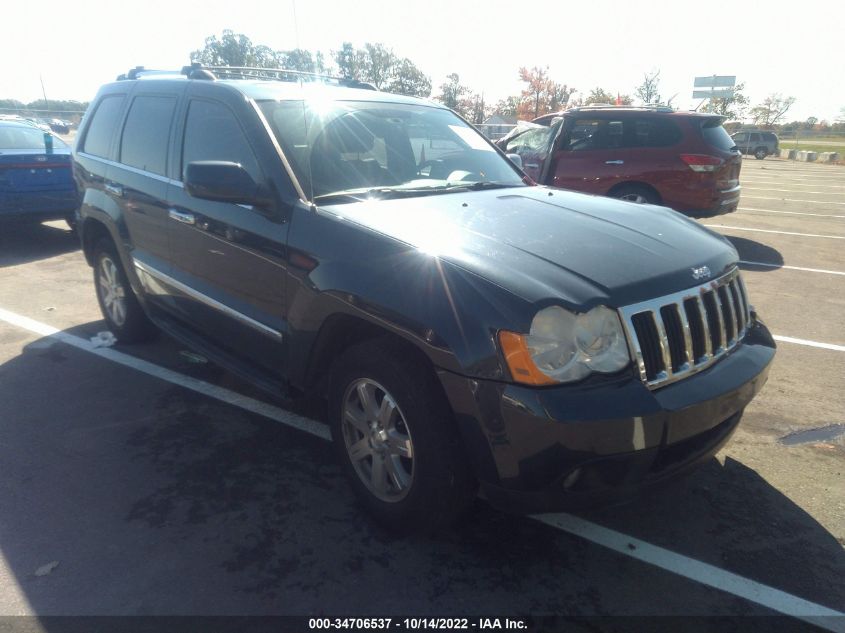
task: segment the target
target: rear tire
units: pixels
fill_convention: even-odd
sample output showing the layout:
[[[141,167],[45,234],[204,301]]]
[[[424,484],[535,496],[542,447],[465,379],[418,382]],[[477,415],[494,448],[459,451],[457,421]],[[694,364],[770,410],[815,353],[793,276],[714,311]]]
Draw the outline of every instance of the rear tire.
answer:
[[[611,197],[641,204],[661,204],[659,196],[652,190],[647,187],[640,185],[631,184],[621,186],[610,193]]]
[[[754,155],[755,159],[760,160],[762,160],[766,158],[768,154],[768,151],[764,148],[760,147],[762,148],[759,148],[755,149]]]
[[[114,245],[109,239],[103,238],[97,242],[94,251],[94,275],[95,289],[102,314],[109,328],[120,341],[130,343],[147,341],[154,337],[157,331],[144,312],[130,285]]]
[[[450,408],[432,373],[409,357],[408,352],[386,339],[377,339],[354,346],[344,353],[333,368],[329,391],[329,413],[334,446],[342,468],[359,499],[378,522],[392,531],[407,533],[428,533],[451,523],[468,507],[474,496],[476,488]]]

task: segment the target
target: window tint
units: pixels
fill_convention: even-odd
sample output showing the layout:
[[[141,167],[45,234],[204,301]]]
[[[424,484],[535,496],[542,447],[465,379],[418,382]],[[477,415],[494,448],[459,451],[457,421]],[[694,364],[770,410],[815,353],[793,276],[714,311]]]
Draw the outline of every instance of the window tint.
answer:
[[[138,96],[133,101],[125,124],[121,143],[120,162],[130,166],[165,176],[169,134],[172,118],[176,103],[175,97],[150,96]]]
[[[708,118],[702,121],[702,136],[706,143],[715,148],[725,150],[732,150],[736,148],[736,143],[729,135],[721,125],[721,117]]]
[[[682,133],[675,123],[667,119],[649,118],[647,119],[636,119],[625,121],[625,147],[668,147],[681,141]]]
[[[124,95],[112,95],[102,99],[94,114],[86,135],[83,151],[104,158],[108,158],[112,140],[116,130],[124,99]]]
[[[261,173],[255,156],[242,130],[233,113],[223,104],[200,100],[192,100],[189,106],[184,138],[182,164],[183,177],[188,164],[195,161],[213,160],[234,162],[239,164],[257,181],[261,180]]]
[[[760,142],[760,134],[758,133],[754,133],[752,134],[751,135],[751,141],[754,142]]]
[[[623,122],[619,120],[612,120],[596,119],[592,120],[578,119],[573,124],[564,140],[564,147],[572,151],[579,151],[620,148],[624,146]]]

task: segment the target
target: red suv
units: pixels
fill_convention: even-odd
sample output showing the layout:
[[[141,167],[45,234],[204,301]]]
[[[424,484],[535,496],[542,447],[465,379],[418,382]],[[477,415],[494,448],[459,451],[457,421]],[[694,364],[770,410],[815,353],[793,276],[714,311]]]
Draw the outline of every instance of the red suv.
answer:
[[[541,184],[639,202],[664,205],[696,217],[724,214],[736,210],[740,195],[739,175],[741,166],[741,153],[722,126],[723,116],[690,112],[675,112],[668,108],[593,106],[577,108],[540,117],[527,127],[518,128],[495,143],[506,153],[519,155],[526,174]]]

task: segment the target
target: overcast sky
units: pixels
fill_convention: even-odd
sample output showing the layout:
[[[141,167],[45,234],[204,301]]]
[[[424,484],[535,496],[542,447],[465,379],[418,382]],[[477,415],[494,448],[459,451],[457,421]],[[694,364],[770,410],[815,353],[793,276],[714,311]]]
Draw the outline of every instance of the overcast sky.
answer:
[[[603,1],[465,2],[458,0],[391,1],[373,0],[182,0],[130,2],[94,0],[41,0],[35,9],[30,2],[4,2],[0,16],[0,98],[14,98],[27,102],[41,97],[40,74],[49,98],[91,100],[99,85],[132,67],[177,68],[188,62],[189,52],[202,47],[205,37],[227,28],[275,49],[305,48],[328,53],[347,40],[360,47],[365,42],[381,42],[418,65],[432,79],[435,95],[446,74],[453,72],[490,102],[520,91],[517,73],[519,66],[548,66],[552,78],[586,93],[597,85],[611,92],[632,93],[646,71],[661,69],[661,94],[683,109],[695,107],[691,94],[695,75],[736,75],[754,104],[773,91],[798,98],[786,120],[816,118],[834,120],[845,105],[845,59],[841,50],[845,10],[844,0],[806,0],[802,2],[734,0]]]

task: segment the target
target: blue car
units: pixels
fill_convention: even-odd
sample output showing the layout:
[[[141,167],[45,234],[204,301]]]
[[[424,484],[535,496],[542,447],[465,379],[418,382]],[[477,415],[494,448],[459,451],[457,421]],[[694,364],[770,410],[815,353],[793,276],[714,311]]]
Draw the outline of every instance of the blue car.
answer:
[[[60,139],[31,125],[12,121],[0,121],[0,221],[11,220],[41,222],[47,220],[65,219],[73,228],[79,201],[77,191],[72,174],[69,146]]]

